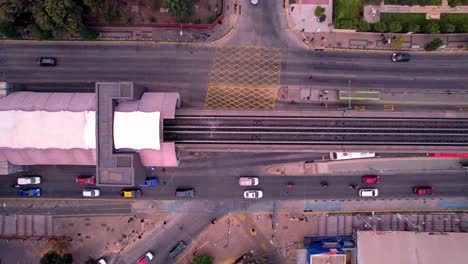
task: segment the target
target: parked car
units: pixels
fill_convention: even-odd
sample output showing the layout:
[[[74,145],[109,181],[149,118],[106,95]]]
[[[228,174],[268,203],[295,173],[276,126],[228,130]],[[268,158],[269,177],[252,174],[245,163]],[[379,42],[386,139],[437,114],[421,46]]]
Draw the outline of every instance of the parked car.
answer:
[[[433,195],[435,192],[435,188],[430,186],[417,186],[413,187],[413,192],[418,195]]]
[[[41,182],[41,177],[39,176],[29,176],[25,177],[21,177],[17,179],[17,184],[21,185],[36,184],[40,184]]]
[[[263,197],[263,191],[259,190],[248,190],[244,191],[244,198],[249,199],[259,199]]]
[[[150,263],[150,261],[154,258],[154,254],[151,252],[147,252],[146,254],[139,259],[138,264],[145,264]]]
[[[368,184],[379,184],[380,182],[380,176],[370,175],[365,175],[367,176],[362,176],[362,182]]]
[[[84,196],[82,197],[99,197],[100,195],[101,194],[99,189],[95,188],[85,188],[87,189],[83,189],[82,195]]]
[[[195,190],[191,188],[178,188],[177,190],[176,188],[175,196],[179,198],[193,198],[195,194]]]
[[[38,188],[22,188],[18,190],[18,195],[20,196],[37,197],[41,196],[41,190]]]
[[[179,241],[179,243],[169,252],[170,257],[174,258],[182,252],[187,246],[187,244],[183,241]]]
[[[251,4],[253,5],[257,5],[259,2],[259,0],[250,0]]]
[[[95,176],[87,175],[81,175],[76,177],[76,183],[81,185],[90,184],[95,184]]]
[[[396,53],[392,54],[392,61],[395,62],[405,62],[410,60],[410,55],[405,53]]]
[[[40,66],[56,66],[57,62],[56,58],[52,57],[39,57],[41,58],[37,58],[36,61]]]
[[[256,177],[240,177],[239,180],[239,185],[242,186],[255,186],[259,184],[259,179]]]
[[[372,188],[374,189],[360,189],[359,191],[359,195],[362,197],[377,197],[378,195],[378,189]]]
[[[102,258],[101,258],[99,259],[98,259],[96,264],[107,264],[107,263],[106,259]]]
[[[140,189],[125,189],[120,192],[120,195],[125,198],[136,198],[141,197],[142,193]]]

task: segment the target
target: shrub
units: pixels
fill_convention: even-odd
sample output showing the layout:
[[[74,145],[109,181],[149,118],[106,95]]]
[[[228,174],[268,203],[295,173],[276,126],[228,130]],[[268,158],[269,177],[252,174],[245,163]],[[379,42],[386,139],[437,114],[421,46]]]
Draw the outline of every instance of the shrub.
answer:
[[[402,31],[402,26],[399,22],[395,21],[393,22],[391,22],[388,27],[388,30],[393,33],[397,33]]]
[[[456,28],[456,31],[460,33],[468,33],[468,24],[462,24],[460,26],[459,24]]]
[[[17,36],[16,28],[13,22],[1,21],[0,24],[0,34],[3,35],[8,38],[16,38]]]
[[[291,5],[296,3],[294,2],[297,0],[289,0],[289,4]]]
[[[209,24],[210,24],[216,21],[217,17],[214,15],[212,15],[208,17],[208,20]]]
[[[201,19],[198,19],[194,21],[194,24],[201,24]]]
[[[42,40],[46,39],[50,39],[52,38],[52,34],[51,32],[42,30],[40,27],[35,24],[32,24],[28,25],[27,29],[31,34],[34,38]]]
[[[434,39],[430,42],[425,45],[424,48],[427,51],[432,51],[436,50],[442,46],[444,45],[444,43],[441,39],[437,38],[435,39]]]
[[[342,29],[356,29],[358,24],[360,20],[356,19],[336,19],[332,21],[334,21],[334,24],[335,28]]]
[[[424,31],[425,33],[434,34],[439,34],[440,32],[440,28],[438,23],[434,21],[430,21],[429,23],[424,26]]]
[[[358,24],[357,26],[357,30],[363,32],[371,31],[370,30],[370,24],[366,21],[362,19],[361,19]]]
[[[319,17],[322,13],[322,8],[319,6],[317,6],[314,13],[316,17]]]
[[[326,15],[325,14],[321,14],[319,18],[319,22],[324,22],[326,19]]]
[[[99,31],[94,28],[86,27],[82,27],[80,31],[80,37],[85,40],[96,40],[100,33],[99,32]]]
[[[442,33],[451,33],[455,32],[456,28],[455,25],[447,23],[443,23],[440,28]]]
[[[407,24],[405,27],[405,31],[408,32],[412,32],[416,33],[420,31],[420,25],[416,24]]]
[[[382,33],[387,31],[387,26],[385,22],[379,22],[374,24],[374,30],[378,32],[381,32]]]
[[[454,7],[458,6],[462,4],[462,0],[448,0],[448,2],[449,6]]]
[[[404,37],[400,35],[400,36],[397,37],[391,44],[391,48],[393,49],[397,49],[401,48],[402,44],[404,43],[405,39]]]

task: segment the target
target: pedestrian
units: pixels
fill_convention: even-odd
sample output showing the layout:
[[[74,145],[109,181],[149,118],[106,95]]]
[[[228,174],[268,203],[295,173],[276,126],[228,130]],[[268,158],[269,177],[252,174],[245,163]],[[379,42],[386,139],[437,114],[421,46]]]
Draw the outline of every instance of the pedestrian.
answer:
[[[314,38],[311,38],[310,41],[313,42],[314,40]]]
[[[319,96],[319,100],[322,101],[323,99],[323,95],[320,94]]]
[[[323,35],[321,38],[322,42],[325,38]]]
[[[380,38],[384,38],[384,34],[382,34],[384,33],[380,34]]]
[[[305,28],[304,28],[300,31],[303,32],[305,31]]]
[[[393,35],[392,40],[394,40],[398,37],[394,36]]]
[[[303,39],[303,42],[306,42],[306,39]]]

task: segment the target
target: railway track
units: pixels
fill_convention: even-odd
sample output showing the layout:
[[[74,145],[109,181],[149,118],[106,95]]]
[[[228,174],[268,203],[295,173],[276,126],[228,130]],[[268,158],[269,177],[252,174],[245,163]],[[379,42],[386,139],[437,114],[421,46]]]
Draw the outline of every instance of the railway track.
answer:
[[[195,116],[176,116],[176,120],[164,120],[164,140],[187,144],[265,144],[306,145],[402,145],[434,146],[468,146],[468,119],[437,119],[381,118],[291,117],[245,117]]]

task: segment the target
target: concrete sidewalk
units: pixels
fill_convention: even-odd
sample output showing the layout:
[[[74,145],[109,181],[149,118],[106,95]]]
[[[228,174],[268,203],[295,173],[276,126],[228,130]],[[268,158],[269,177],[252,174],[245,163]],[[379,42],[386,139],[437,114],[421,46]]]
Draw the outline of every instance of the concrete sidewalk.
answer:
[[[96,26],[95,28],[100,31],[100,35],[96,40],[109,41],[140,41],[163,42],[197,43],[202,44],[207,44],[222,39],[232,31],[237,22],[239,15],[239,8],[237,8],[239,0],[224,0],[223,14],[224,18],[211,29],[193,28],[188,28],[193,25],[183,24],[179,27],[167,28],[151,27],[150,25],[146,26]],[[65,40],[80,40],[80,35],[76,33],[64,35]]]
[[[333,4],[332,0],[303,0],[291,5],[286,1],[285,7],[288,25],[293,36],[303,45],[311,49],[338,49],[343,48],[348,49],[383,50],[395,50],[388,41],[401,36],[405,39],[399,50],[418,51],[422,51],[425,44],[436,38],[440,38],[444,41],[445,45],[441,50],[448,51],[466,51],[468,48],[468,34],[407,34],[385,33],[383,38],[380,33],[362,32],[355,32],[355,30],[334,29],[332,23],[332,14]],[[317,5],[325,8],[326,21],[320,23],[313,14]],[[456,10],[456,13],[465,12],[465,9],[447,7],[441,10]],[[378,22],[379,17],[372,17],[372,23]],[[371,6],[379,12],[382,6]],[[402,7],[398,6],[399,12],[406,12]],[[383,6],[390,10],[393,6]],[[435,8],[427,6],[422,9]],[[369,8],[365,7],[364,12]],[[412,6],[413,9],[418,7]],[[383,39],[387,40],[384,43]]]
[[[417,105],[440,106],[445,106],[449,105],[463,108],[468,107],[468,92],[463,90],[454,90],[426,89],[422,91],[404,89],[380,90],[371,90],[375,93],[374,97],[379,100],[353,100],[353,104],[368,104]],[[346,103],[348,99],[340,100],[339,93],[342,90],[343,96],[347,96],[348,90],[346,86],[341,89],[318,89],[311,87],[295,86],[281,87],[278,92],[278,101],[302,103],[321,104]],[[353,97],[358,95],[353,94],[353,90],[351,90]]]

